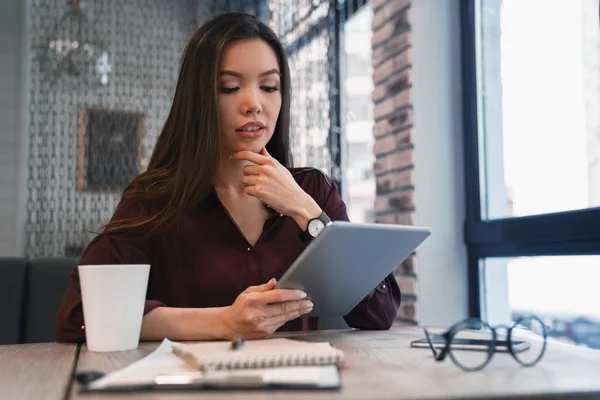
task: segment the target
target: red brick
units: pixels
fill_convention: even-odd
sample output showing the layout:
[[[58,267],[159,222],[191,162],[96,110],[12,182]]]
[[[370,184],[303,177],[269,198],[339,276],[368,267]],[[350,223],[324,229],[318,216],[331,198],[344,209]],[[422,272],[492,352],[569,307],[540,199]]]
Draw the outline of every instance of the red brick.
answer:
[[[375,102],[379,101],[387,97],[396,95],[409,88],[412,86],[412,67],[406,65],[392,72],[387,76],[381,75],[377,76],[382,79],[376,84],[372,94],[372,100]],[[380,81],[386,79],[383,83]]]
[[[397,225],[414,225],[414,220],[415,218],[414,213],[409,213],[399,214],[395,215],[395,222],[393,222]]]
[[[396,95],[380,103],[375,105],[373,113],[374,118],[378,119],[384,116],[392,114],[394,111],[407,106],[410,105],[410,90],[403,90]]]
[[[376,217],[376,223],[389,224],[395,224],[395,215],[389,214],[390,215],[379,216],[381,217]]]
[[[415,274],[416,272],[416,261],[414,256],[411,256],[406,259],[396,268],[395,272],[398,274]]]
[[[412,126],[412,108],[407,108],[402,110],[398,111],[392,115],[376,123],[373,128],[373,134],[375,138],[385,135],[389,134],[394,131]]]
[[[371,44],[372,48],[388,40],[393,36],[394,32],[394,24],[390,23],[388,23],[372,35]]]
[[[375,161],[374,166],[374,173],[377,174],[396,169],[404,168],[412,166],[414,161],[413,149],[406,149],[404,150],[390,154]]]
[[[401,225],[414,225],[414,212],[409,213],[397,214],[390,214],[376,217],[376,223],[390,224]]]
[[[386,137],[376,139],[373,148],[373,154],[377,155],[389,153],[397,149],[397,140],[394,134]]]
[[[375,200],[374,207],[374,212],[383,212],[390,211],[405,212],[410,209],[414,208],[414,190],[409,190],[407,191],[397,192],[382,196],[377,196]]]
[[[381,8],[375,12],[372,23],[372,30],[376,31],[382,24],[396,13],[410,5],[410,0],[389,0],[386,5]]]
[[[383,88],[388,90],[383,91],[381,96],[373,97],[374,102],[375,101],[387,94],[396,86],[398,86],[398,81],[406,81],[410,84],[411,78],[410,69],[406,70],[410,65],[412,53],[411,49],[408,48],[375,68],[373,75],[373,82],[376,83],[376,89],[382,85],[380,82],[386,78],[391,77],[386,83],[385,81]],[[403,71],[400,75],[395,73],[399,71]],[[392,93],[398,91],[393,89]]]
[[[387,199],[385,197],[381,196],[377,196],[374,202],[374,205],[373,209],[375,213],[385,212],[389,210],[388,207]]]
[[[395,1],[393,0],[371,0],[371,6],[374,11],[375,9],[377,14],[378,10],[378,8],[387,2],[391,1]]]
[[[383,116],[391,114],[392,112],[396,110],[394,98],[389,98],[388,99],[380,103],[375,105],[373,111],[373,117],[376,119],[383,117]]]
[[[396,192],[387,196],[388,208],[401,212],[403,212],[414,209],[415,206],[414,201],[414,190],[410,190],[406,191]]]
[[[372,66],[378,65],[373,72],[372,78],[375,85],[379,86],[381,81],[391,75],[393,71],[394,67],[392,60],[387,61],[389,62],[385,62],[380,65],[372,62]]]
[[[384,175],[376,178],[377,195],[379,196],[379,193],[383,193],[395,190],[401,188],[414,185],[413,175],[414,171],[409,169],[394,173]]]
[[[404,69],[409,66],[411,62],[412,52],[410,48],[407,48],[402,51],[396,55],[389,59],[379,65],[379,64],[371,63],[375,68],[373,74],[373,81],[377,83],[393,74],[398,71]]]
[[[400,277],[396,276],[395,278],[400,288],[401,294],[405,296],[408,295],[415,295],[416,297],[417,291],[417,282],[416,277],[412,276],[402,276]]]
[[[384,82],[383,84],[376,85],[372,93],[372,101],[375,102],[381,99],[387,95],[387,88]]]
[[[386,38],[381,40],[381,42],[386,41],[383,45],[377,48],[372,50],[372,65],[379,65],[381,61],[389,57],[394,54],[398,53],[405,48],[410,44],[411,36],[411,32],[407,32],[397,35],[393,35],[389,34]],[[378,33],[383,31],[384,29],[379,30]]]
[[[377,138],[373,147],[373,151],[375,155],[377,155],[389,153],[397,149],[405,147],[411,143],[411,134],[410,130],[405,130],[395,134],[383,137]]]
[[[395,74],[387,81],[385,83],[389,94],[397,94],[408,89],[412,86],[412,68],[402,70],[401,72]],[[396,107],[405,106],[407,102],[397,102]]]
[[[411,320],[418,321],[418,310],[416,302],[414,301],[403,300],[399,308],[397,315],[399,318]]]
[[[397,36],[411,31],[411,27],[409,22],[409,10],[407,7],[405,10],[389,16],[390,17],[387,21],[379,16],[379,13],[375,13],[374,18],[371,24],[371,29],[373,33],[372,38],[376,38],[372,43],[373,47],[375,47],[379,44],[384,42],[385,38],[389,38],[393,36]],[[392,29],[391,34],[389,30],[391,25]],[[380,34],[382,30],[386,32]]]

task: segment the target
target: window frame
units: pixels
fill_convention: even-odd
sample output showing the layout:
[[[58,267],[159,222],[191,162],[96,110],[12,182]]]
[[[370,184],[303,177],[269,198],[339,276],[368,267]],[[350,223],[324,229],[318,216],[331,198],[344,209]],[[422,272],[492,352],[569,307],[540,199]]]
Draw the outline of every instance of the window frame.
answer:
[[[481,296],[480,279],[480,261],[486,258],[497,257],[580,255],[600,255],[600,207],[528,216],[486,220],[481,219],[481,180],[480,149],[478,112],[477,51],[476,0],[462,0],[460,7],[463,114],[465,198],[466,215],[464,225],[464,241],[467,251],[468,291],[469,311],[470,317],[481,317],[483,300]]]

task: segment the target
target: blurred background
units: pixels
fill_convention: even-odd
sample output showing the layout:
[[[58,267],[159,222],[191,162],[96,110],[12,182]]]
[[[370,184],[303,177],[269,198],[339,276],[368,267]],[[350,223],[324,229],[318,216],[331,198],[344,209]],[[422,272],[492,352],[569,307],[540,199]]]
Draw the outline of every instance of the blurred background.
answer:
[[[600,349],[600,196],[600,34],[598,0],[4,0],[0,3],[0,256],[32,259],[66,257],[77,259],[114,210],[125,185],[144,169],[169,110],[184,44],[199,25],[219,13],[236,10],[251,13],[270,26],[286,44],[292,62],[292,139],[295,165],[321,168],[338,183],[352,221],[430,226],[434,235],[395,271],[404,296],[397,324],[450,324],[468,315],[484,317],[492,323],[505,323],[529,312],[545,318],[556,338]]]

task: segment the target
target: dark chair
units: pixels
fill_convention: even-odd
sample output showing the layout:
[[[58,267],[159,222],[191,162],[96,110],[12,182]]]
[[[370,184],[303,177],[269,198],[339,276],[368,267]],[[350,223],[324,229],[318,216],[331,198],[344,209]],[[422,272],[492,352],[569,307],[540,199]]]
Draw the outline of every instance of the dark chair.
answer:
[[[70,273],[78,265],[78,260],[73,258],[43,258],[28,261],[26,282],[23,321],[22,343],[51,342],[56,341],[55,330],[55,320],[58,309],[70,281]]]
[[[25,284],[27,265],[25,259],[19,258],[0,258],[0,344],[18,344],[21,340],[21,336],[22,314],[24,297],[23,295]]]

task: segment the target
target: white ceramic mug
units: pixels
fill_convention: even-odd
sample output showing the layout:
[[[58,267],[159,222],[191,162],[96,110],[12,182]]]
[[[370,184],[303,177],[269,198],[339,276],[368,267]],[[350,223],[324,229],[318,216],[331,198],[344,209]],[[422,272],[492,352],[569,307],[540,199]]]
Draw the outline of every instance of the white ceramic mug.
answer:
[[[101,352],[131,350],[138,347],[149,275],[150,265],[146,264],[121,264],[117,265],[82,265],[78,267],[82,295],[85,332],[88,351]]]

